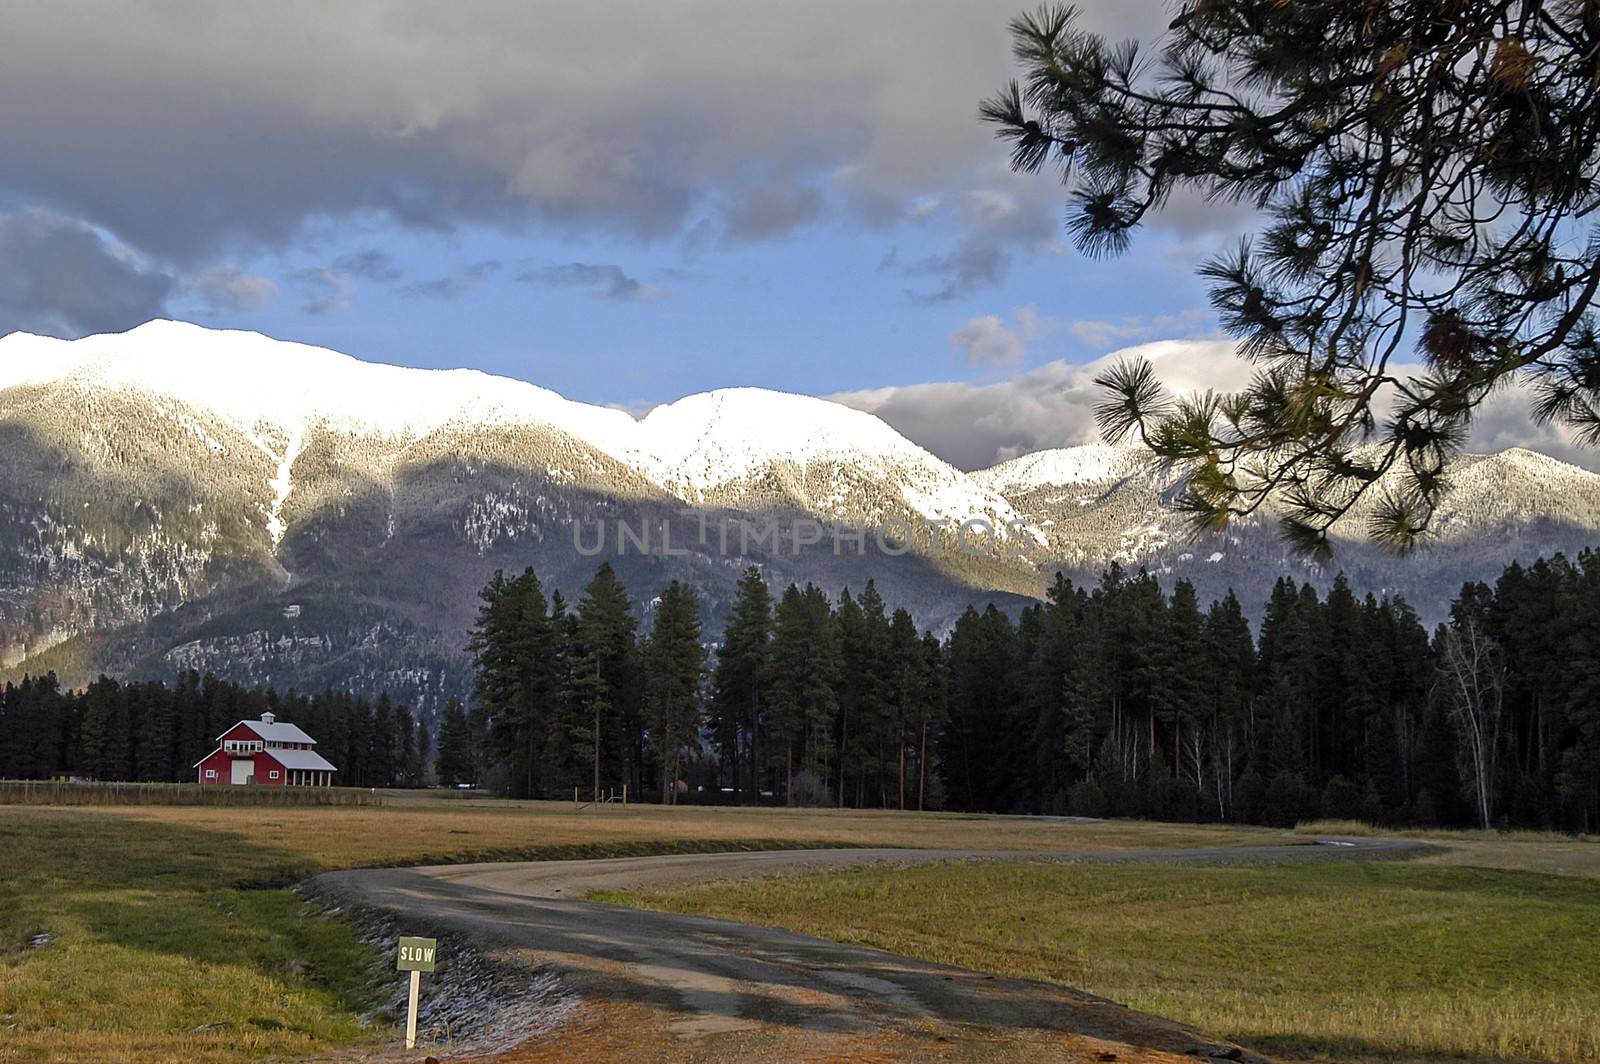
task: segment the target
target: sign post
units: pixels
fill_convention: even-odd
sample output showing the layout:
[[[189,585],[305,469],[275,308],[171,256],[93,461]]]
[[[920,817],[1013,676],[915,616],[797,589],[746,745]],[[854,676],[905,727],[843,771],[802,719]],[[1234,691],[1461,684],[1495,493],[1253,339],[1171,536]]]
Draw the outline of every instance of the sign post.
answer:
[[[406,1039],[406,1049],[415,1048],[415,1040],[420,978],[421,973],[435,971],[436,939],[415,937],[400,937],[398,949],[397,970],[410,972],[410,978]]]

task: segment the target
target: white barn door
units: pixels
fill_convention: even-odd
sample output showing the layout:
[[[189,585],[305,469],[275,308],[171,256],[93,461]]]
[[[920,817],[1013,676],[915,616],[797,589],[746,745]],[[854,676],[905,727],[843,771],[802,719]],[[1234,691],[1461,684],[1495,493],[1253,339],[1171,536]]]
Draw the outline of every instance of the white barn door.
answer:
[[[253,777],[254,763],[252,759],[239,759],[231,762],[231,783],[236,785],[249,783]]]

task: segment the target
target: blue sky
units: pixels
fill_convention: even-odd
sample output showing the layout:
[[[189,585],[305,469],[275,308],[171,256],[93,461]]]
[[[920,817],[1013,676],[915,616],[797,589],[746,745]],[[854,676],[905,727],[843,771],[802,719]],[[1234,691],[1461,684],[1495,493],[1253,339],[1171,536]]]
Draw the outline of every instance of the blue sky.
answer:
[[[933,300],[937,278],[907,272],[897,265],[936,257],[949,235],[937,227],[853,231],[846,225],[822,223],[771,241],[705,248],[537,233],[511,235],[477,226],[447,235],[381,227],[336,233],[318,259],[297,250],[245,260],[241,268],[273,283],[277,292],[259,306],[216,307],[197,293],[172,300],[171,311],[206,325],[252,329],[335,348],[368,359],[428,367],[472,366],[532,381],[585,401],[641,407],[716,387],[752,385],[819,394],[945,379],[987,379],[1060,358],[1081,363],[1123,345],[1125,334],[1097,332],[1083,323],[1151,322],[1162,315],[1188,315],[1172,326],[1182,332],[1209,332],[1204,292],[1175,251],[1093,263],[1067,247],[1024,251],[1001,279],[968,294]],[[1040,319],[1020,352],[973,359],[954,336],[971,320],[994,315],[1011,324],[1029,309]],[[339,282],[306,272],[324,269],[345,274]],[[376,267],[369,276],[354,269],[357,260]]]
[[[1116,349],[1163,340],[1164,367],[1198,386],[1226,386],[1238,373],[1216,332],[1194,267],[1248,229],[1248,212],[1175,197],[1117,261],[1089,261],[1064,245],[1062,190],[1052,175],[1017,176],[975,109],[1014,74],[1007,27],[1019,0],[816,0],[785,6],[729,0],[621,0],[600,4],[475,0],[430,5],[388,0],[222,4],[183,0],[121,5],[64,0],[7,7],[0,50],[0,327],[65,336],[119,330],[162,315],[321,344],[367,359],[421,367],[475,366],[632,411],[715,387],[751,385],[836,397],[874,411],[936,453],[967,467],[1092,438],[1092,391],[1079,367]],[[1155,40],[1169,21],[1164,0],[1085,0],[1082,24],[1111,36]],[[1489,433],[1488,443],[1528,442],[1562,454],[1562,440]]]

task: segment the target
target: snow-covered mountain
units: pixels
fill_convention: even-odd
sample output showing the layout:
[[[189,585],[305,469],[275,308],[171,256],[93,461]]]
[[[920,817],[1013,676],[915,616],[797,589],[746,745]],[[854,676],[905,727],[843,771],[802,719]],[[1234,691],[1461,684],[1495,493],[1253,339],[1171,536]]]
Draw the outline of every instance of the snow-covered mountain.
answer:
[[[975,480],[1008,499],[1031,525],[1042,530],[1049,558],[1063,568],[1089,574],[1110,562],[1189,577],[1204,598],[1235,589],[1249,610],[1257,607],[1280,574],[1324,584],[1341,569],[1361,591],[1402,595],[1427,618],[1438,618],[1449,600],[1468,579],[1494,579],[1508,561],[1576,551],[1600,541],[1600,475],[1519,447],[1491,455],[1461,455],[1452,470],[1452,488],[1434,519],[1432,537],[1413,555],[1398,559],[1371,546],[1364,533],[1372,502],[1365,499],[1331,531],[1337,554],[1327,567],[1290,552],[1278,536],[1277,515],[1269,505],[1260,516],[1235,522],[1226,532],[1194,538],[1171,504],[1183,485],[1176,472],[1138,447],[1095,445],[1033,453],[973,475]]]
[[[461,649],[479,588],[494,569],[532,565],[571,598],[595,566],[595,531],[612,528],[603,551],[642,600],[670,577],[693,579],[720,613],[742,568],[760,563],[776,581],[813,580],[834,591],[876,577],[887,598],[939,626],[974,599],[1038,594],[1058,568],[1089,579],[1111,560],[1195,578],[1204,595],[1235,585],[1250,605],[1280,571],[1319,581],[1332,576],[1285,553],[1269,522],[1247,523],[1211,540],[1190,543],[1168,507],[1176,480],[1137,451],[1099,445],[1035,454],[971,475],[946,464],[871,415],[816,398],[743,388],[690,396],[635,419],[622,411],[570,401],[547,389],[470,370],[428,371],[373,364],[307,345],[159,320],[130,331],[67,342],[17,333],[0,340],[0,666],[57,669],[74,681],[98,669],[165,674],[180,664],[277,684],[381,686],[425,707],[466,686]],[[1338,559],[1360,588],[1403,592],[1428,614],[1468,577],[1494,576],[1506,560],[1586,546],[1600,526],[1600,477],[1527,451],[1464,460],[1438,543],[1420,558],[1396,563],[1351,538]],[[717,536],[731,521],[778,532],[776,539]],[[895,549],[848,535],[857,527],[894,530]],[[618,521],[651,542],[618,552]],[[959,537],[956,527],[978,520],[996,536]]]
[[[246,332],[209,330],[177,321],[153,321],[128,332],[65,341],[19,333],[0,338],[0,391],[53,387],[81,395],[142,400],[179,417],[222,458],[228,449],[202,429],[213,418],[227,424],[272,461],[270,528],[275,543],[283,532],[280,510],[295,489],[296,465],[317,433],[359,439],[383,451],[404,450],[430,438],[528,430],[567,437],[570,445],[626,467],[651,488],[692,505],[739,505],[791,501],[816,514],[847,520],[899,507],[934,520],[980,516],[1002,525],[1016,516],[1005,500],[901,436],[878,418],[825,400],[752,388],[701,393],[656,408],[640,421],[619,410],[570,401],[545,388],[472,370],[422,370],[367,363],[336,352]],[[868,499],[849,482],[817,483],[808,478],[819,467],[838,477],[888,487],[895,499]],[[589,463],[579,468],[553,467],[568,482],[606,481],[609,462]]]

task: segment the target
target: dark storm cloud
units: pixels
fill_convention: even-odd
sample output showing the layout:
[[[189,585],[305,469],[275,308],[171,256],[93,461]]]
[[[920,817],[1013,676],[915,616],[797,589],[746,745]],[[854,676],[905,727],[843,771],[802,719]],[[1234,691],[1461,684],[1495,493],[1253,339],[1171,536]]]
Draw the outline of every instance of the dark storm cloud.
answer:
[[[167,298],[174,292],[175,278],[100,235],[94,228],[49,211],[28,210],[0,215],[0,334],[21,330],[68,338],[99,332],[122,330],[163,315]]]
[[[88,221],[157,259],[194,269],[240,247],[284,247],[309,219],[375,215],[426,229],[481,223],[514,229],[533,221],[647,238],[681,236],[709,217],[730,240],[778,237],[838,209],[889,224],[911,217],[928,192],[961,194],[993,184],[987,168],[1004,154],[974,117],[976,103],[1014,72],[1004,25],[1020,6],[1012,0],[902,0],[866,5],[839,0],[784,6],[740,3],[559,5],[487,0],[433,6],[388,0],[222,5],[193,0],[146,3],[9,4],[0,43],[1,191]],[[1002,274],[1006,249],[980,243],[952,250],[936,291],[981,285]],[[1087,21],[1117,33],[1166,25],[1159,0],[1096,0]],[[354,266],[334,266],[344,276],[372,276]]]

